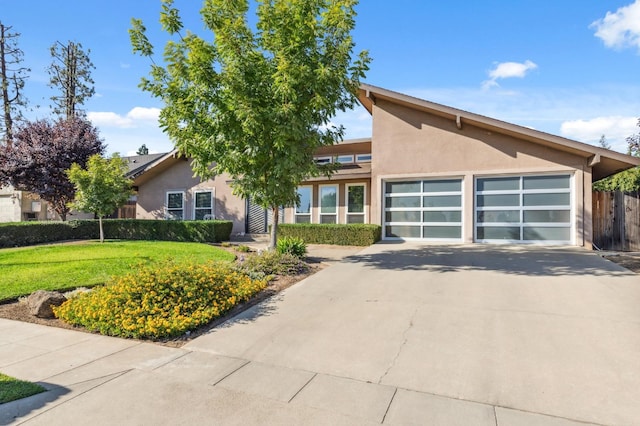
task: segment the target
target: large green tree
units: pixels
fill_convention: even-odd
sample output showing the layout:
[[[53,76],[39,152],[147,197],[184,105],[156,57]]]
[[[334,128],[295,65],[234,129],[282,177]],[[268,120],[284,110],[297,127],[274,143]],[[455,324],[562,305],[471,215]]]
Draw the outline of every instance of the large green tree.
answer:
[[[357,100],[355,95],[368,67],[369,59],[366,50],[354,56],[354,42],[351,35],[355,22],[357,0],[260,0],[255,2],[256,25],[249,25],[249,0],[205,0],[201,12],[204,26],[214,34],[205,38],[184,30],[180,15],[172,0],[163,0],[160,18],[163,30],[171,36],[164,49],[164,67],[154,62],[152,45],[145,34],[146,29],[140,20],[133,19],[130,34],[134,51],[152,59],[150,78],[143,78],[141,87],[165,103],[160,115],[160,124],[182,154],[193,159],[194,173],[205,178],[217,172],[231,175],[233,191],[274,212],[270,246],[275,247],[277,235],[278,206],[297,204],[296,187],[308,177],[331,172],[314,164],[313,154],[318,147],[330,145],[342,140],[344,127],[333,125],[330,120],[337,112],[352,108]]]
[[[126,177],[127,165],[125,161],[115,153],[110,159],[106,159],[99,155],[94,155],[89,158],[85,169],[75,162],[67,172],[70,181],[75,187],[75,199],[71,206],[81,211],[94,213],[99,219],[100,242],[104,242],[104,235],[102,219],[126,203],[132,193],[131,186],[131,180]]]

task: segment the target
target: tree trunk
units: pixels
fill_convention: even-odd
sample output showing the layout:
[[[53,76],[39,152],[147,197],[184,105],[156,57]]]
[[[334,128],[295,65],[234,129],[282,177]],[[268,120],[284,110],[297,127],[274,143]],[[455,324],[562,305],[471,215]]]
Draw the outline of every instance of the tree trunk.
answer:
[[[103,243],[104,243],[104,233],[103,228],[102,215],[98,216],[99,226],[99,230],[100,242]]]
[[[270,233],[270,238],[269,249],[272,250],[276,248],[277,238],[277,227],[279,220],[279,206],[272,206],[272,221]]]

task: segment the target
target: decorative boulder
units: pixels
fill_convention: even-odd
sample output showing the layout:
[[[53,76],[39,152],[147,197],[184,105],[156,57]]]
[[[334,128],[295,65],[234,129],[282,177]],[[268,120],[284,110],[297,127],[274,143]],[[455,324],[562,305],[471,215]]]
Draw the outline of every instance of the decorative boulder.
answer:
[[[53,291],[38,290],[27,297],[27,303],[30,313],[35,316],[41,318],[53,318],[55,317],[52,310],[52,306],[58,306],[65,302],[67,299],[62,293]]]

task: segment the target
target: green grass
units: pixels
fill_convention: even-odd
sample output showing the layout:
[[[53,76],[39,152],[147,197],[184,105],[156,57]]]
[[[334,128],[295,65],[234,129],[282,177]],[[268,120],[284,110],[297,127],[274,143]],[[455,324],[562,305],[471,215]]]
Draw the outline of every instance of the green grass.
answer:
[[[19,380],[0,373],[0,404],[20,399],[40,393],[45,391],[46,389],[39,385],[29,382]]]
[[[110,277],[123,275],[141,264],[161,263],[170,259],[178,263],[187,260],[195,262],[205,262],[211,260],[233,260],[234,256],[226,251],[206,244],[156,241],[107,241],[102,244],[98,242],[88,241],[75,243],[37,246],[7,249],[0,249],[0,301],[14,299],[40,289],[49,290],[63,290],[86,286],[93,286],[105,283]]]

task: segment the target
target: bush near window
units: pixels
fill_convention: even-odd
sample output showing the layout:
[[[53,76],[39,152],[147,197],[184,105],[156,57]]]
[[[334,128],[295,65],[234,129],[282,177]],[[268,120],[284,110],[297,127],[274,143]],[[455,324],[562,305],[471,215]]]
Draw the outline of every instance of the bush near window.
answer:
[[[255,280],[223,263],[212,263],[208,264],[170,264],[160,267],[143,267],[135,272],[119,278],[104,286],[73,297],[59,307],[54,308],[55,315],[66,322],[108,335],[132,338],[160,339],[177,336],[208,323],[227,312],[237,304],[246,301],[266,287],[266,280]]]
[[[190,242],[220,242],[229,240],[233,225],[231,221],[214,220],[200,221],[174,221],[152,220],[122,219],[103,220],[105,236],[110,239],[150,240]],[[97,239],[99,235],[98,220],[73,220],[66,222],[25,222],[0,224],[0,248],[25,246],[60,241],[78,239]]]
[[[305,256],[307,251],[306,246],[304,240],[298,237],[293,237],[285,236],[278,239],[277,244],[277,251],[282,254],[288,253],[296,257],[301,258]]]
[[[302,239],[308,244],[321,244],[344,245],[365,246],[373,244],[381,239],[381,226],[372,224],[279,224],[278,229],[280,237],[297,237]]]

